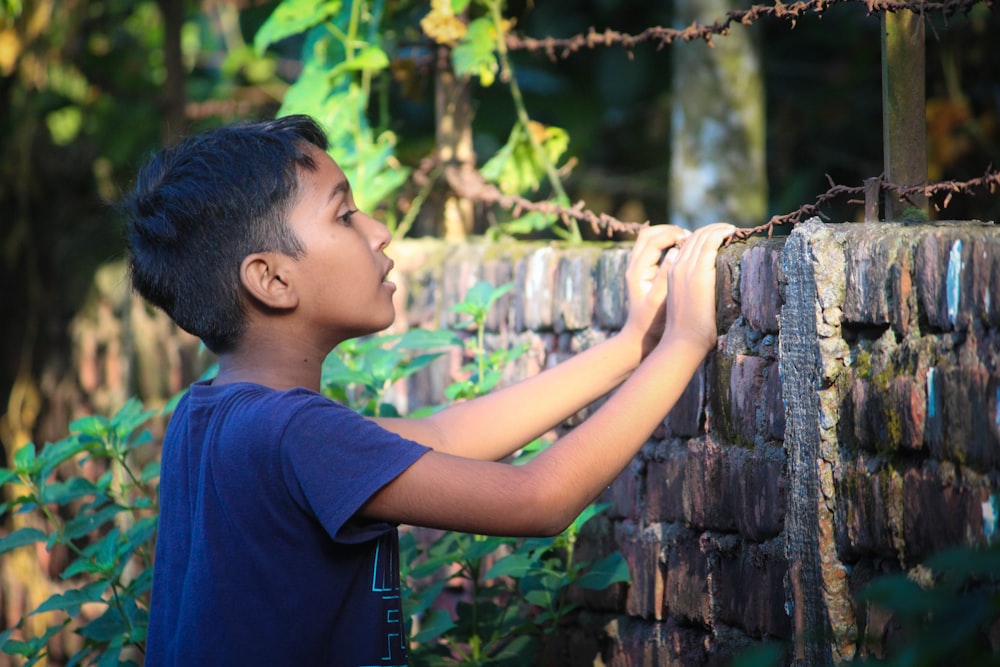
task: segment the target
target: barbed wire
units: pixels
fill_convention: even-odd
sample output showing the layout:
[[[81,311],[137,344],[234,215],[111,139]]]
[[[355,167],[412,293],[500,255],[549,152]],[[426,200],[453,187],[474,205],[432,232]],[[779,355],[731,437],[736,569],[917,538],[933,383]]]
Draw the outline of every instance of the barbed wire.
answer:
[[[920,204],[915,200],[919,195],[929,201],[943,194],[943,199],[933,207],[939,212],[947,208],[955,195],[974,195],[976,190],[983,189],[994,195],[1000,186],[1000,171],[990,166],[982,176],[963,181],[949,180],[919,185],[903,185],[890,182],[882,176],[866,179],[862,186],[849,186],[836,183],[827,175],[830,187],[812,202],[786,214],[772,216],[766,223],[756,227],[738,229],[729,241],[743,241],[756,234],[766,233],[769,238],[777,227],[796,224],[812,217],[830,220],[822,209],[823,205],[839,198],[864,195],[864,199],[848,199],[846,203],[866,206],[866,219],[871,217],[869,211],[873,205],[877,216],[879,195],[886,192],[894,193],[896,197],[915,206]],[[606,213],[596,213],[585,208],[583,200],[567,207],[548,200],[532,201],[519,195],[504,193],[495,185],[484,180],[478,171],[446,167],[441,171],[448,185],[457,196],[485,204],[494,204],[510,211],[515,218],[526,212],[533,212],[556,217],[565,223],[571,220],[589,225],[595,235],[613,237],[615,233],[634,234],[641,228],[650,224],[648,220],[643,222],[622,221]],[[420,181],[419,173],[428,174],[438,166],[432,159],[425,159],[414,179]]]
[[[641,44],[654,43],[660,50],[676,41],[703,40],[712,47],[713,36],[726,36],[734,24],[749,26],[763,18],[775,18],[790,22],[793,29],[800,18],[810,15],[819,17],[832,6],[846,4],[863,4],[869,14],[907,10],[923,14],[939,14],[945,17],[971,11],[974,6],[982,4],[992,9],[993,0],[944,0],[937,2],[886,0],[804,0],[789,3],[777,2],[773,5],[754,5],[748,9],[728,12],[725,16],[711,23],[694,23],[682,29],[654,26],[634,35],[607,29],[599,31],[591,27],[587,33],[565,38],[534,38],[508,33],[505,40],[508,49],[532,52],[544,52],[551,60],[564,59],[583,49],[619,45],[630,50]]]

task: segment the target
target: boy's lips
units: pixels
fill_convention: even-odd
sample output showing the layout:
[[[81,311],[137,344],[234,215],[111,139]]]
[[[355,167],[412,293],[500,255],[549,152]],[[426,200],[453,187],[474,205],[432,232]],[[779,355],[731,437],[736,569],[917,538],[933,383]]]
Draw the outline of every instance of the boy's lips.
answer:
[[[387,267],[383,274],[382,279],[383,282],[388,282],[387,279],[388,275],[394,267],[394,261],[390,259]]]

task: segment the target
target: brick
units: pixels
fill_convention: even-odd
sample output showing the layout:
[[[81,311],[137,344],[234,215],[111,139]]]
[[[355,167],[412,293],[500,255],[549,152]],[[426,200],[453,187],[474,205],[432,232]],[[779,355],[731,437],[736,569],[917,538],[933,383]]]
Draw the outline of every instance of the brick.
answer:
[[[698,535],[692,531],[682,529],[672,535],[667,550],[666,579],[663,598],[664,616],[678,617],[695,624],[710,626],[712,619],[711,601],[708,580],[708,560],[701,547]]]
[[[639,493],[640,478],[644,470],[645,466],[640,459],[634,458],[613,481],[602,495],[602,500],[611,504],[607,511],[610,517],[634,520],[639,519],[639,506],[640,502]]]
[[[791,622],[785,610],[785,597],[784,581],[788,567],[780,539],[765,544],[743,543],[733,550],[720,550],[718,554],[718,567],[713,572],[713,592],[717,606],[717,621],[743,629],[753,636],[768,636],[786,638],[791,637]]]
[[[741,315],[740,276],[740,261],[741,249],[736,244],[720,250],[717,262],[716,285],[716,317],[718,330],[720,335],[729,330]]]
[[[990,490],[985,482],[964,471],[963,477],[969,476],[972,483],[957,479],[954,465],[929,461],[920,466],[907,469],[903,476],[903,527],[906,557],[909,563],[919,562],[932,553],[963,544],[981,544],[985,543],[983,514],[985,506],[991,503]]]
[[[492,332],[503,332],[509,329],[513,323],[512,306],[514,302],[513,289],[497,299],[489,310],[485,324],[485,330]],[[485,260],[481,266],[480,279],[484,280],[496,288],[514,281],[514,271],[513,262],[506,258]]]
[[[936,367],[935,380],[935,389],[938,393],[934,396],[936,409],[940,409],[940,429],[930,447],[931,453],[938,458],[966,464],[980,470],[990,469],[997,464],[1000,445],[995,417],[996,410],[990,410],[990,404],[996,402],[996,391],[989,392],[989,387],[997,384],[996,376],[991,379],[989,370],[979,365]]]
[[[919,301],[930,328],[939,331],[963,330],[968,328],[975,306],[971,300],[973,275],[968,269],[969,245],[952,230],[931,232],[923,238],[918,246],[916,256],[916,272]]]
[[[663,544],[660,526],[656,524],[650,527],[642,528],[631,522],[616,523],[616,541],[620,546],[621,553],[628,564],[632,581],[628,589],[626,601],[626,613],[630,616],[661,619],[661,601],[663,596],[664,578],[662,559]]]
[[[736,355],[732,365],[729,388],[732,411],[733,427],[748,444],[758,442],[758,415],[761,404],[760,400],[766,381],[766,374],[770,365],[768,361],[760,357],[744,355]]]
[[[780,273],[780,250],[784,240],[767,240],[751,247],[742,255],[740,262],[740,280],[741,312],[744,318],[751,328],[762,333],[776,333],[778,329],[778,315],[781,305],[779,283],[778,277]]]
[[[970,303],[975,305],[973,314],[984,322],[987,326],[995,328],[1000,327],[1000,240],[993,238],[980,238],[972,241],[970,245],[971,280],[970,293]]]
[[[611,644],[603,656],[603,662],[594,664],[604,664],[610,667],[688,667],[705,664],[705,648],[710,635],[702,631],[682,625],[669,619],[665,622],[651,622],[634,619],[622,619],[615,622],[611,633]]]
[[[682,503],[686,521],[693,526],[718,530],[736,530],[736,523],[730,504],[730,494],[726,484],[725,449],[709,437],[701,440],[689,442],[682,488]]]
[[[835,512],[838,534],[838,544],[843,559],[851,561],[871,556],[893,559],[897,554],[896,538],[901,530],[899,523],[902,501],[902,478],[898,472],[878,460],[869,464],[862,458],[847,465],[835,481],[837,501]]]
[[[595,253],[580,249],[560,256],[555,273],[552,321],[554,329],[558,332],[580,330],[592,325],[595,294]]]
[[[645,492],[641,512],[645,521],[650,522],[664,521],[671,522],[680,522],[685,519],[684,502],[684,473],[687,468],[688,449],[686,445],[668,445],[662,459],[648,461],[646,468]]]
[[[762,445],[750,450],[732,447],[728,449],[725,462],[727,482],[726,496],[732,498],[728,504],[734,516],[740,534],[756,541],[762,541],[778,535],[783,528],[788,486],[786,475],[786,457],[784,449]]]
[[[603,251],[597,260],[596,273],[596,294],[594,308],[595,320],[598,326],[610,330],[620,330],[627,318],[628,306],[628,298],[625,277],[631,251],[625,248],[614,248]]]
[[[889,283],[890,251],[884,236],[872,234],[866,237],[860,235],[853,237],[845,249],[847,272],[843,314],[845,322],[873,325],[885,325],[889,323],[889,303],[887,287]]]
[[[901,338],[908,334],[912,326],[916,326],[915,320],[918,309],[916,294],[914,287],[912,250],[906,248],[899,251],[896,259],[889,268],[889,320],[893,329]]]
[[[515,331],[521,331],[528,329],[536,331],[545,331],[552,329],[552,318],[554,295],[554,280],[559,258],[555,250],[550,247],[543,247],[529,253],[517,263],[515,273]]]
[[[705,364],[703,363],[698,369],[668,414],[665,424],[668,433],[678,437],[695,437],[703,432],[706,391]]]

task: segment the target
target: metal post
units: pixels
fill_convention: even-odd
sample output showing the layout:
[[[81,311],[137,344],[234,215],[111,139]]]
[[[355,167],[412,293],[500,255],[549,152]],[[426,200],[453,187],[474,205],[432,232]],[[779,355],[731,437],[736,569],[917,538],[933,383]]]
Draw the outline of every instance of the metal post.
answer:
[[[924,16],[908,10],[882,12],[882,72],[884,163],[885,178],[890,183],[906,186],[925,185],[927,181],[927,162],[925,100],[925,39]],[[893,191],[886,191],[885,220],[901,220],[907,208],[921,209],[926,217],[927,201],[922,193],[909,196],[908,201],[903,201]]]

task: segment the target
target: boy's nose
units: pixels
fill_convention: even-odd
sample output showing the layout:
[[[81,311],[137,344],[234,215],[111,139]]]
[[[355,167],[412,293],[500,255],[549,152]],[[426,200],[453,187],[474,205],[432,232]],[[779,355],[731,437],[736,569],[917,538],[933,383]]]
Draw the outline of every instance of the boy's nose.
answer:
[[[392,235],[387,226],[379,220],[366,214],[366,216],[369,220],[369,229],[368,234],[373,246],[376,250],[380,250],[386,247],[392,239]]]

